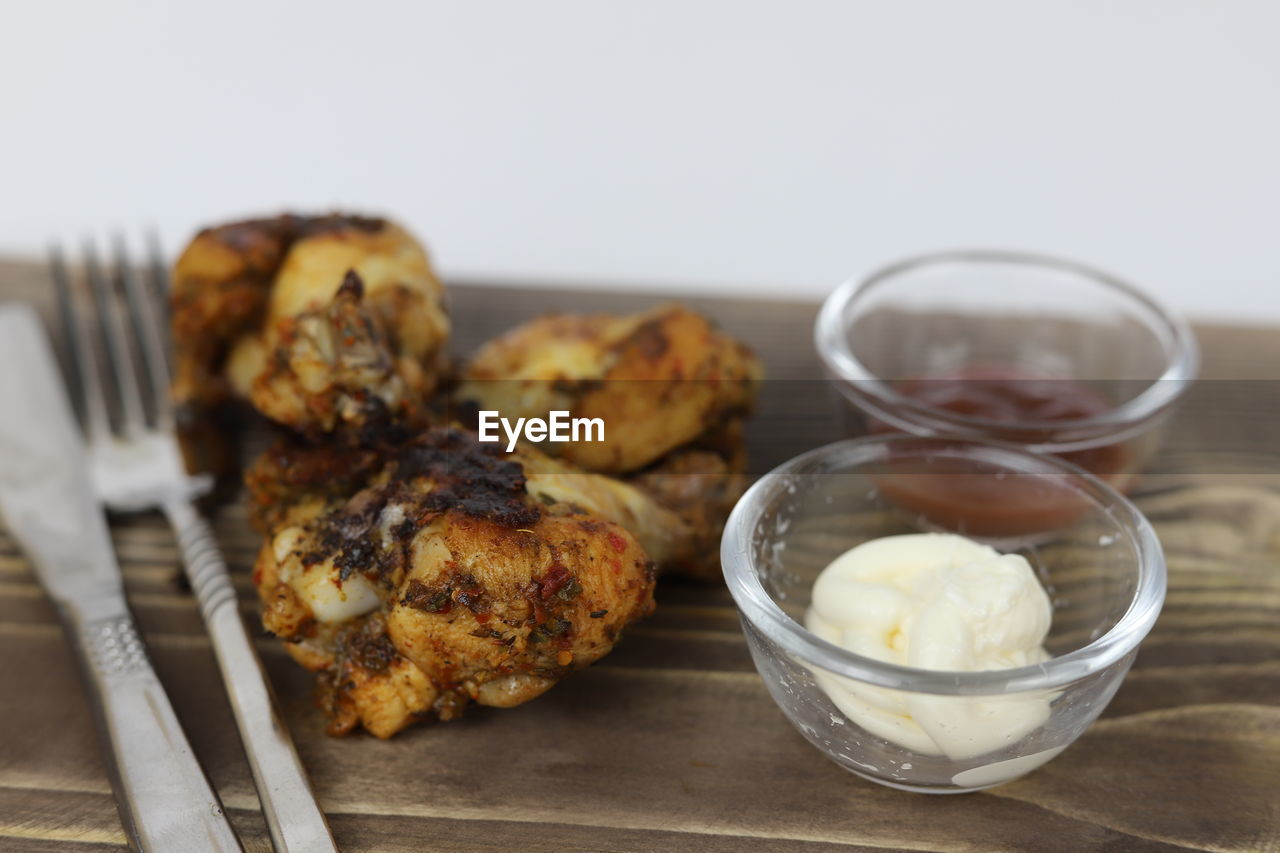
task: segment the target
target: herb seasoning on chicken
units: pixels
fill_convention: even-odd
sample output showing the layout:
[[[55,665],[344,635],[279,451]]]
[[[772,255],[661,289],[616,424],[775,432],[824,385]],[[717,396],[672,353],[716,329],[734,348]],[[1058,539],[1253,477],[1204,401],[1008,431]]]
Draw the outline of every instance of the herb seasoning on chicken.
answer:
[[[539,500],[531,494],[523,465],[458,428],[434,428],[386,452],[384,462],[347,498],[296,493],[297,503],[278,513],[256,564],[255,581],[264,604],[264,625],[283,639],[297,661],[321,674],[322,696],[334,733],[344,733],[359,724],[377,736],[388,737],[421,717],[454,718],[471,702],[507,708],[536,697],[569,673],[607,655],[625,626],[653,609],[654,564],[631,532],[567,502]]]

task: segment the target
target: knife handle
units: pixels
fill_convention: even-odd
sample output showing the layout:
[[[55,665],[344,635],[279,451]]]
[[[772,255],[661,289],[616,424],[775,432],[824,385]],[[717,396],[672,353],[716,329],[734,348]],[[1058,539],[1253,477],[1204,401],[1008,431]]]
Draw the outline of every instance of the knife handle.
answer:
[[[336,853],[337,848],[324,815],[318,805],[287,728],[280,717],[268,679],[238,608],[238,599],[211,527],[188,500],[168,501],[163,508],[178,538],[188,579],[199,604],[246,753],[275,851],[279,853]]]
[[[61,606],[61,616],[74,642],[89,685],[91,702],[103,740],[108,744],[108,762],[122,822],[132,848],[145,853],[190,850],[243,853],[243,849],[231,827],[215,793],[201,769],[166,694],[151,665],[122,595],[115,599],[99,599],[91,616],[79,608]]]

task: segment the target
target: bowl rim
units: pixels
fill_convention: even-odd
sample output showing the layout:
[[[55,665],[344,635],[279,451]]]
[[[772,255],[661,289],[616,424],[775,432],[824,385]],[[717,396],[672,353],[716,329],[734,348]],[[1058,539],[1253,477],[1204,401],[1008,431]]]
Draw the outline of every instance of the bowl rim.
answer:
[[[1109,429],[1123,430],[1144,422],[1172,405],[1183,395],[1198,373],[1200,365],[1199,345],[1189,323],[1127,280],[1090,265],[1049,254],[1005,249],[970,248],[945,250],[914,255],[879,268],[863,278],[851,277],[841,284],[824,300],[814,324],[814,343],[822,362],[834,378],[892,411],[905,411],[942,425],[952,433],[979,438],[992,431],[1099,432],[1110,435]],[[1041,267],[1090,279],[1125,296],[1155,316],[1172,342],[1173,350],[1163,373],[1135,396],[1106,411],[1090,417],[1067,420],[1005,422],[959,414],[932,406],[897,392],[889,382],[875,375],[853,353],[841,319],[847,307],[870,291],[901,274],[935,265],[957,263]]]
[[[1151,524],[1132,502],[1091,473],[1071,463],[1006,442],[930,437],[897,434],[841,440],[812,450],[791,459],[758,479],[737,503],[727,522],[721,542],[722,570],[730,592],[745,622],[802,662],[854,680],[891,689],[939,695],[997,695],[1063,687],[1109,667],[1137,648],[1152,628],[1162,608],[1167,588],[1167,573],[1163,550]],[[789,486],[789,479],[814,467],[815,463],[838,459],[844,467],[884,458],[894,445],[928,446],[932,454],[953,455],[960,445],[973,452],[957,458],[986,461],[1018,472],[1068,475],[1120,527],[1137,556],[1139,577],[1125,614],[1104,634],[1081,647],[1038,664],[1009,669],[966,672],[927,670],[893,664],[859,655],[816,636],[785,613],[765,591],[751,551],[761,510]]]

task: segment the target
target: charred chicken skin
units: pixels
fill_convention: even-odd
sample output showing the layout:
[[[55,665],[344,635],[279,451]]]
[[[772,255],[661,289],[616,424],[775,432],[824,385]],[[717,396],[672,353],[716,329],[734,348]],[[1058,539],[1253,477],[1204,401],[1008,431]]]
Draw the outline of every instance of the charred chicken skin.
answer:
[[[270,526],[255,567],[255,582],[264,606],[264,627],[284,639],[294,659],[318,673],[332,733],[345,733],[359,724],[378,737],[388,737],[419,719],[457,717],[470,702],[506,708],[536,697],[569,673],[607,655],[626,625],[652,611],[655,563],[627,528],[584,509],[602,499],[588,495],[581,503],[554,497],[530,478],[526,464],[460,429],[439,427],[425,432],[349,467],[344,460],[325,490],[311,492],[298,472],[291,492],[253,490],[257,520]],[[296,457],[279,447],[256,465],[250,485],[272,483],[271,466],[310,467],[315,483],[325,479],[321,457]],[[558,488],[568,497],[573,484],[562,482]]]
[[[174,399],[181,419],[192,424],[211,408],[230,398],[243,398],[280,424],[310,436],[353,434],[376,423],[418,418],[429,394],[434,390],[445,367],[450,326],[443,289],[421,245],[400,227],[386,220],[339,215],[312,217],[287,215],[226,225],[201,231],[179,257],[173,272]]]

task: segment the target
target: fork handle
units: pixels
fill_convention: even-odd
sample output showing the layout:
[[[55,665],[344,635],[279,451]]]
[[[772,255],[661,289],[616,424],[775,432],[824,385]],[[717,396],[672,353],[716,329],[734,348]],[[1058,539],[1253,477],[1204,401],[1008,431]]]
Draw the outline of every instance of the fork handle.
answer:
[[[109,767],[123,825],[132,848],[146,853],[202,849],[219,853],[242,853],[242,849],[181,728],[176,715],[150,663],[122,595],[101,596],[89,606],[59,605],[60,614],[74,642],[86,677],[96,721],[108,748]]]
[[[281,853],[336,853],[337,848],[325,818],[318,805],[288,731],[280,717],[269,682],[237,606],[237,597],[212,529],[189,500],[169,500],[162,507],[177,536],[187,576],[201,609],[246,753],[275,850]]]

